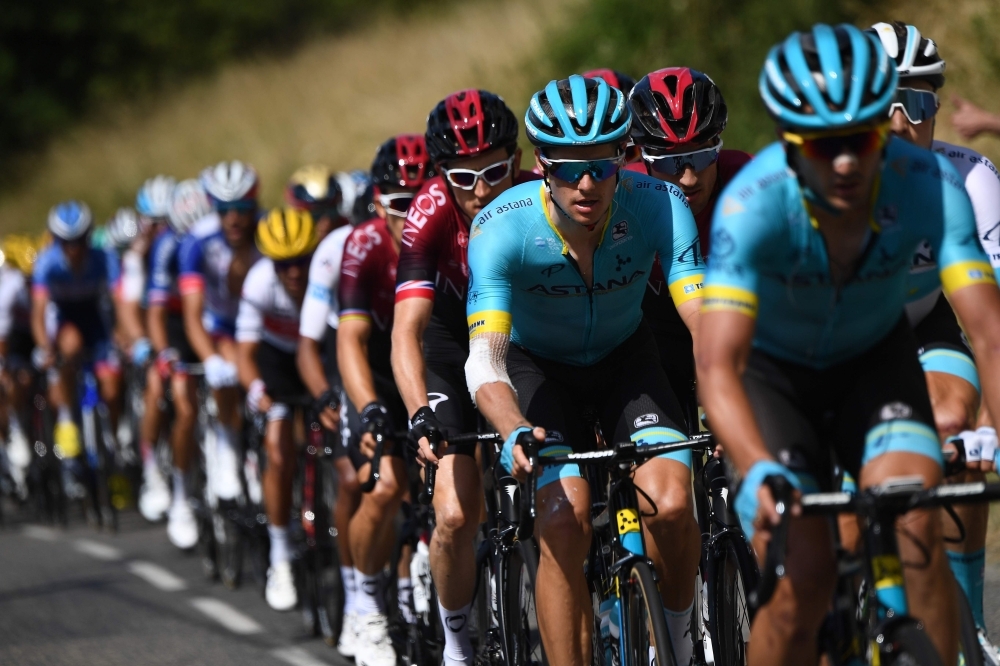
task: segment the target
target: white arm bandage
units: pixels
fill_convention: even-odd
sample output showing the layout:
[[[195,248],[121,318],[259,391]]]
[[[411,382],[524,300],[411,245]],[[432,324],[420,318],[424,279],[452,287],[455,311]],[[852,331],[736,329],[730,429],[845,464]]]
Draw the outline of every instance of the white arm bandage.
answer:
[[[469,356],[465,365],[466,380],[474,405],[476,401],[476,395],[479,388],[486,384],[499,382],[508,385],[516,396],[516,391],[508,375],[506,367],[506,357],[510,338],[507,334],[492,332],[480,334],[471,339]]]

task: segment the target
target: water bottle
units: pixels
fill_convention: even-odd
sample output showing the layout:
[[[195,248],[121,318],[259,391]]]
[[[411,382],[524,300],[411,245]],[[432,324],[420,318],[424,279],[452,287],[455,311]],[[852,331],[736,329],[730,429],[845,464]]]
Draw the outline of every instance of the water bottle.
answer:
[[[429,564],[429,550],[427,544],[421,539],[417,544],[416,550],[411,559],[411,577],[413,584],[412,599],[415,612],[419,614],[429,613],[430,609],[430,592],[431,576]]]
[[[617,595],[612,594],[600,604],[599,610],[601,641],[605,656],[604,661],[605,666],[618,666],[618,648],[620,633],[620,602]]]

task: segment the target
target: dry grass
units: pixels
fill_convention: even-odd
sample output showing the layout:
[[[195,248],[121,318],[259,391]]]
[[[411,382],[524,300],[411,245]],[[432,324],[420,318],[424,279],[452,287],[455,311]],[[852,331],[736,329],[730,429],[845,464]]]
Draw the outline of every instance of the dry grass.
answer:
[[[543,31],[567,4],[564,0],[541,3],[519,0],[496,3],[453,3],[445,17],[436,11],[404,20],[386,18],[351,35],[314,42],[289,58],[233,64],[210,78],[189,84],[139,108],[126,108],[87,123],[57,141],[30,166],[31,174],[20,188],[0,196],[0,232],[40,229],[51,204],[73,196],[88,201],[100,220],[131,200],[143,179],[160,172],[190,178],[203,167],[218,160],[236,158],[251,162],[262,174],[264,203],[279,204],[284,182],[295,168],[309,162],[324,162],[337,169],[368,168],[377,145],[396,132],[421,132],[428,112],[447,92],[473,86],[490,89],[504,96],[515,109],[525,109],[530,91],[524,88],[526,69],[544,44]]]

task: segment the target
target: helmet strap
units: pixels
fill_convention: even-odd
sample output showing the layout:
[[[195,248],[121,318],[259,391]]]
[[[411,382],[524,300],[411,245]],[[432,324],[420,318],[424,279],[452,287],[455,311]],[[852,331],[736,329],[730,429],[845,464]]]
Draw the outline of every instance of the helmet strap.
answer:
[[[571,217],[569,215],[559,204],[553,195],[546,170],[546,171],[543,177],[544,183],[550,200],[556,208],[559,213],[567,220],[586,229],[588,232],[592,232],[603,220],[603,218],[592,224],[586,224],[578,222]]]

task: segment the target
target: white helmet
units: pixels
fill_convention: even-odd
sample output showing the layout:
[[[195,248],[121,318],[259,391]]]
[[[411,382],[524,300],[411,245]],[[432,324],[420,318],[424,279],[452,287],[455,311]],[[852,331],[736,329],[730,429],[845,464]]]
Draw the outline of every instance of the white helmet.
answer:
[[[174,178],[167,176],[159,175],[148,180],[140,187],[136,199],[136,209],[139,214],[147,217],[160,218],[168,216],[173,193],[176,183]]]
[[[169,217],[171,227],[178,233],[182,234],[187,232],[195,222],[212,212],[212,206],[200,182],[196,179],[189,179],[181,182],[177,185],[174,191]]]
[[[105,226],[107,239],[116,250],[122,251],[128,248],[139,234],[140,226],[139,220],[135,210],[126,206],[118,209],[115,215]]]
[[[928,38],[924,38],[915,26],[894,21],[890,23],[882,22],[873,25],[869,30],[878,37],[887,55],[895,61],[898,73],[900,79],[913,78],[927,79],[935,88],[941,88],[944,84],[945,61],[939,56],[936,43]]]
[[[368,220],[374,215],[374,207],[372,203],[373,190],[369,172],[358,170],[347,172],[337,172],[336,177],[342,193],[339,209],[342,217],[349,220],[355,225]]]
[[[51,209],[48,216],[48,229],[57,240],[72,241],[83,237],[90,231],[92,224],[92,215],[90,209],[85,203],[73,200],[58,204]]]
[[[241,203],[256,203],[259,178],[254,168],[237,160],[229,162],[222,162],[212,167],[208,167],[201,173],[200,180],[205,191],[214,205]]]

